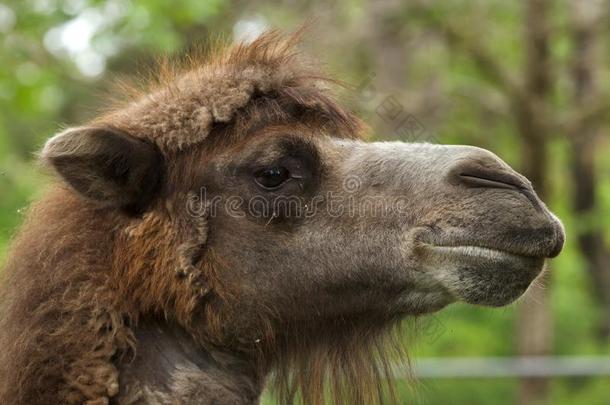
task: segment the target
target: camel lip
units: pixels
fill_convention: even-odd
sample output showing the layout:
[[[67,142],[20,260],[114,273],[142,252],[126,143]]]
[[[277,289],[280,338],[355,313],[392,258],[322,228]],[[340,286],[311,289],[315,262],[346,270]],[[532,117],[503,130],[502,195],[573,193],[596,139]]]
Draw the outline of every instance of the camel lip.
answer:
[[[465,244],[463,245],[458,244],[454,245],[447,245],[425,244],[429,247],[441,253],[454,254],[471,257],[477,257],[489,260],[503,260],[509,258],[520,260],[529,259],[546,259],[542,256],[521,254],[506,250]]]
[[[530,245],[524,245],[517,243],[515,239],[505,237],[499,238],[494,243],[478,238],[465,237],[465,235],[453,235],[455,236],[444,235],[442,231],[438,229],[431,229],[428,227],[420,227],[414,233],[414,241],[422,247],[433,248],[440,252],[444,249],[447,254],[451,253],[474,257],[489,258],[511,257],[517,259],[551,259],[557,256],[560,252],[563,246],[564,239],[562,230],[555,232],[552,238],[547,238],[533,241],[529,241]]]

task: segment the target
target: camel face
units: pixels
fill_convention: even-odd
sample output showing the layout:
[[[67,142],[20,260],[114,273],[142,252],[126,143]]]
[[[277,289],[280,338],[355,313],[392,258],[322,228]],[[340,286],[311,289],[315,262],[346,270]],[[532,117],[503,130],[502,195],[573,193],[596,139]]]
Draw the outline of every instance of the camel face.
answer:
[[[286,317],[332,316],[372,311],[382,316],[431,312],[457,300],[475,304],[498,306],[508,304],[523,294],[544,267],[545,259],[556,256],[562,248],[564,237],[562,225],[537,197],[529,182],[492,153],[476,147],[342,140],[293,126],[259,130],[241,146],[209,158],[201,182],[205,199],[214,203],[209,224],[211,232],[210,248],[229,261],[231,284],[239,285],[240,293],[286,313]]]

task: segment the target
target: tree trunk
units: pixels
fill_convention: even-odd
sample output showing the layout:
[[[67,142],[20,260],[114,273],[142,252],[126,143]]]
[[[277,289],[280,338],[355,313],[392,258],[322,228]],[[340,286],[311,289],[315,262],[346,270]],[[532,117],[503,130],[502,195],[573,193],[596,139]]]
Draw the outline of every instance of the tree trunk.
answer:
[[[603,310],[599,328],[599,338],[604,343],[610,336],[610,253],[604,239],[603,233],[598,223],[593,220],[597,207],[597,197],[595,169],[595,149],[600,131],[599,122],[581,121],[572,128],[573,133],[568,134],[572,151],[571,170],[574,185],[572,201],[577,218],[584,226],[579,229],[578,240],[580,251],[584,258],[590,275],[597,301]],[[572,31],[573,49],[571,74],[574,86],[573,109],[588,109],[597,102],[598,96],[595,66],[597,49],[597,20],[601,14],[596,1],[572,0]]]
[[[404,4],[399,0],[370,0],[367,5],[368,13],[368,27],[371,37],[370,47],[373,71],[376,84],[382,92],[401,91],[405,84],[405,66],[407,62],[404,42],[401,37],[401,21],[396,17],[401,15]]]
[[[525,74],[525,91],[526,102],[514,106],[522,147],[522,171],[532,182],[539,196],[545,201],[549,194],[547,179],[548,143],[548,128],[545,123],[545,106],[551,91],[549,43],[549,26],[548,22],[549,0],[527,0],[525,4],[525,41],[527,48]],[[518,309],[517,332],[517,348],[520,355],[536,356],[549,354],[552,347],[552,316],[550,308],[549,285],[551,281],[551,275],[548,271],[539,284],[533,285]],[[523,378],[520,383],[519,404],[538,404],[548,402],[548,378]]]
[[[399,0],[369,0],[367,4],[367,28],[370,35],[369,48],[372,72],[368,80],[375,94],[372,98],[374,113],[371,120],[373,128],[380,129],[386,139],[398,138],[402,140],[411,140],[403,133],[402,129],[408,129],[408,114],[401,100],[401,96],[405,88],[408,61],[405,43],[401,36],[402,22],[399,17],[405,5]]]

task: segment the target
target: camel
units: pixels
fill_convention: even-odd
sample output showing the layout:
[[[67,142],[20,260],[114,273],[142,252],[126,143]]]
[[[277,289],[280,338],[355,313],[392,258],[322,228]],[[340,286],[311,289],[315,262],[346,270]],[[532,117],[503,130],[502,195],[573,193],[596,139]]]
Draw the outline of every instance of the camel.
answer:
[[[298,51],[299,34],[285,35],[271,31],[250,43],[224,46],[182,63],[169,63],[146,85],[120,87],[120,99],[89,123],[62,131],[46,142],[39,158],[56,179],[46,195],[28,209],[27,219],[13,242],[1,282],[0,317],[0,404],[258,404],[265,386],[274,383],[280,403],[372,404],[395,400],[388,377],[397,347],[395,330],[402,319],[436,312],[456,301],[493,307],[507,305],[521,296],[544,269],[546,260],[560,254],[564,240],[563,226],[536,195],[529,181],[489,151],[475,147],[364,141],[368,127],[334,97],[337,82]],[[375,212],[362,207],[375,201]]]

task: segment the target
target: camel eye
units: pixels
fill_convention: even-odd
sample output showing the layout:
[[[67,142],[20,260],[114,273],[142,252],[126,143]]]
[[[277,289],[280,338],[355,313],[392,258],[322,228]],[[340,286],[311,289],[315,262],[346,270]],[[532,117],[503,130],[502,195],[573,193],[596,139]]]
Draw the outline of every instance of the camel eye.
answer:
[[[277,167],[273,167],[264,169],[259,171],[255,173],[255,180],[258,184],[264,188],[269,189],[273,189],[277,188],[290,179],[290,172],[284,167],[281,166]]]

